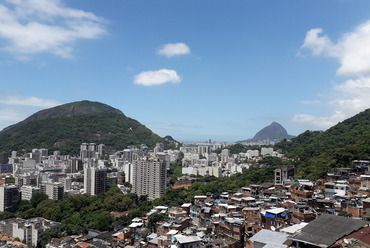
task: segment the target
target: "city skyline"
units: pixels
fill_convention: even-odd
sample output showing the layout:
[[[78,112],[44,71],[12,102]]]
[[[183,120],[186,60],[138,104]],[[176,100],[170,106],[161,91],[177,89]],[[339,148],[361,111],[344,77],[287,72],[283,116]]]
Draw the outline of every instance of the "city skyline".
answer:
[[[272,2],[262,1],[190,1],[105,1],[42,1],[28,0],[23,2],[9,0],[0,2],[0,67],[2,87],[0,91],[0,130],[23,119],[40,110],[65,103],[83,100],[98,101],[120,109],[126,115],[137,120],[161,136],[171,135],[175,140],[192,141],[214,140],[221,141],[236,141],[250,138],[262,128],[275,121],[283,125],[289,134],[297,135],[307,130],[324,130],[370,107],[370,48],[370,26],[369,1],[327,1],[323,2],[297,1]]]

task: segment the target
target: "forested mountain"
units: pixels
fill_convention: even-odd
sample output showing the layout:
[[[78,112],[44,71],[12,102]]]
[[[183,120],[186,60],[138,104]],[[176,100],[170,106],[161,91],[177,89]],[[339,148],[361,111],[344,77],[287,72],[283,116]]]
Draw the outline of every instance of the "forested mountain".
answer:
[[[345,167],[350,165],[352,160],[357,159],[366,159],[370,157],[370,108],[332,127],[326,131],[306,131],[290,141],[285,140],[275,145],[275,148],[281,149],[287,156],[301,161],[297,172],[302,176],[309,176],[313,178],[319,178],[336,167]]]
[[[13,150],[20,150],[25,149],[27,152],[33,148],[47,148],[50,150],[59,150],[63,154],[77,154],[81,143],[86,142],[102,143],[106,145],[108,149],[113,150],[123,149],[130,145],[136,145],[145,144],[150,147],[154,146],[156,142],[162,142],[168,147],[170,143],[166,140],[160,137],[134,119],[127,117],[119,110],[102,103],[86,101],[80,101],[62,105],[52,108],[40,111],[34,114],[21,122],[6,128],[0,132],[0,151],[4,151],[9,152]]]

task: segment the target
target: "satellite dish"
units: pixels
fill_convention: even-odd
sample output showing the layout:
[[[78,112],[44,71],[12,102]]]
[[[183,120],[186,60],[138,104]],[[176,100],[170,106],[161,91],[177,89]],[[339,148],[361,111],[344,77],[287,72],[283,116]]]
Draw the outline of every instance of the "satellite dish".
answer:
[[[273,226],[270,227],[272,231],[275,231],[277,229]]]
[[[344,243],[347,244],[349,244],[349,241],[346,239],[344,239]]]

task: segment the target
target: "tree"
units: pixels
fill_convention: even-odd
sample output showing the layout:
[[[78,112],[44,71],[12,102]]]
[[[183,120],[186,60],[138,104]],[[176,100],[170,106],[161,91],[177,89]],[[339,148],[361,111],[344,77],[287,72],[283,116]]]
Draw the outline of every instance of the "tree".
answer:
[[[54,238],[58,238],[60,237],[60,233],[53,229],[48,229],[44,231],[40,233],[40,234],[37,241],[37,247],[45,247],[47,243],[48,243]]]
[[[154,228],[155,230],[156,224],[157,222],[168,219],[168,216],[167,216],[163,214],[157,213],[153,213],[155,214],[150,215],[148,219],[148,228],[152,229]]]
[[[8,212],[3,212],[1,213],[0,214],[0,220],[4,220],[6,219],[13,218],[15,217],[14,213]]]
[[[46,194],[42,193],[37,193],[33,195],[30,201],[33,207],[36,208],[40,202],[41,203],[43,201],[48,199],[48,196]]]
[[[8,177],[10,178],[6,178],[5,181],[7,184],[15,184],[15,178],[13,177]]]

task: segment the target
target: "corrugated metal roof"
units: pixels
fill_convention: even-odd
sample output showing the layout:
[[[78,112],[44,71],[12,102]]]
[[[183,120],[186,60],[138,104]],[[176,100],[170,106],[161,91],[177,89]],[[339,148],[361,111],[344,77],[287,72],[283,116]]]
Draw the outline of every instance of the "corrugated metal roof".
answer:
[[[303,222],[299,223],[301,224],[296,224],[292,226],[287,227],[280,230],[282,232],[290,234],[294,234],[296,232],[300,230],[308,224],[309,223]]]
[[[285,212],[285,208],[270,208],[272,209],[268,209],[265,211],[273,214],[279,214],[283,212]]]
[[[251,236],[250,241],[256,242],[263,243],[269,246],[270,247],[286,247],[288,246],[282,244],[287,240],[288,236],[288,235],[284,233],[276,232],[264,229],[263,229],[260,231],[252,237]]]
[[[312,221],[308,225],[301,229],[300,233],[292,236],[291,239],[308,243],[314,244],[321,247],[327,247],[336,242],[336,241],[344,236],[348,235],[354,231],[356,231],[365,226],[368,222],[360,220],[357,220],[339,216],[331,215],[324,215]]]

